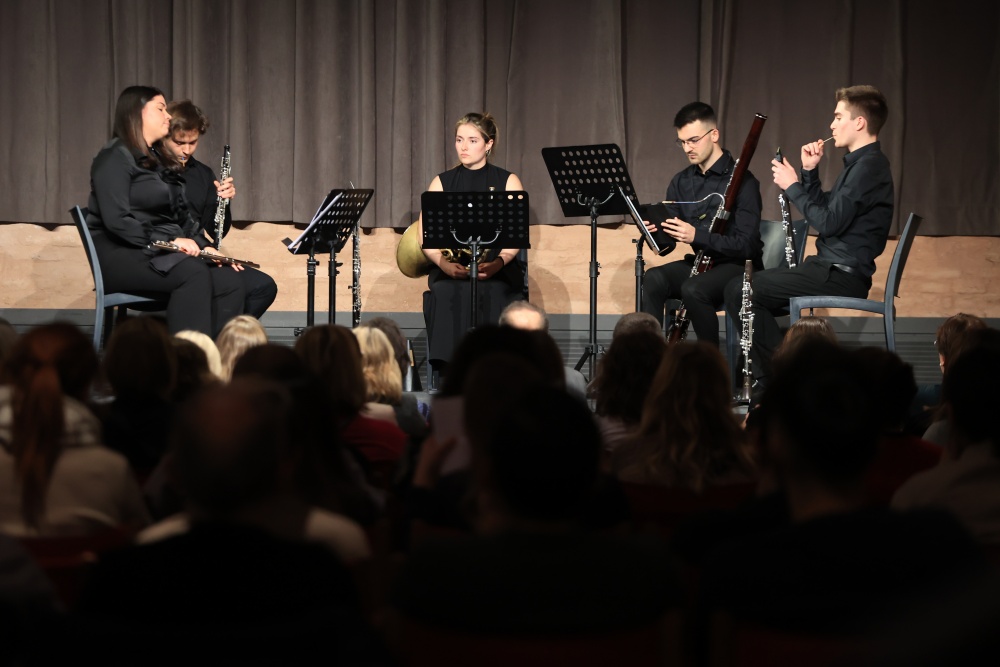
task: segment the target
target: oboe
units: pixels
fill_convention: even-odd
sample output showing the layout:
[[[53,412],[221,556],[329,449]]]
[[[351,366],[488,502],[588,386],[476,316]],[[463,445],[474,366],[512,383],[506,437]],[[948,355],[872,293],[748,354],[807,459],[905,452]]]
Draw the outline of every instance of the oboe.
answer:
[[[751,392],[753,381],[750,353],[753,335],[753,323],[754,315],[752,309],[752,276],[753,268],[751,260],[746,260],[742,286],[742,299],[739,314],[741,325],[741,331],[740,346],[742,350],[744,359],[742,372],[743,378],[741,390],[736,399],[737,405],[749,405],[751,397]]]
[[[354,226],[352,247],[353,255],[353,278],[351,287],[353,299],[352,307],[353,307],[352,327],[356,328],[360,325],[361,315],[361,305],[360,288],[361,268],[359,233],[360,231],[359,222],[356,221]]]
[[[238,265],[258,269],[260,265],[248,260],[243,260],[221,255],[213,254],[202,250],[197,257],[210,261],[230,265]],[[161,241],[152,241],[149,246],[171,252],[184,252],[177,244]]]
[[[214,220],[215,228],[215,248],[220,249],[224,230],[225,216],[229,200],[219,196]],[[219,182],[221,185],[230,175],[230,145],[225,145],[224,152],[221,163]]]
[[[782,227],[785,238],[785,243],[784,247],[786,263],[789,268],[797,266],[795,243],[794,236],[787,199],[783,190],[778,193],[778,201],[782,218]],[[783,163],[783,155],[779,146],[775,155],[775,160],[780,163]]]

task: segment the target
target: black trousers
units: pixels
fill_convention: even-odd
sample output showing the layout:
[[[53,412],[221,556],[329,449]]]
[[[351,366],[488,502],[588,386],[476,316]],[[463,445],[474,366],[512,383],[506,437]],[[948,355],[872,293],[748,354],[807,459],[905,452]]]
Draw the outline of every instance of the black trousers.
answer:
[[[214,266],[199,258],[187,257],[164,275],[154,270],[149,263],[150,258],[142,249],[123,245],[103,234],[94,234],[95,248],[99,256],[106,292],[157,293],[168,295],[167,322],[171,333],[189,329],[202,332],[214,338],[228,320],[243,312],[246,293],[243,278],[230,266]]]
[[[765,380],[771,372],[771,358],[782,340],[783,334],[775,318],[788,313],[789,299],[798,296],[823,295],[866,298],[871,286],[870,279],[840,271],[812,256],[802,264],[793,268],[776,268],[755,273],[752,280],[753,296],[752,300],[754,317],[751,356],[754,377],[759,381]],[[735,281],[726,288],[725,302],[727,314],[736,325],[736,331],[740,330],[739,313],[742,301],[742,281]]]
[[[259,319],[275,300],[278,291],[275,281],[267,274],[252,268],[246,268],[238,273],[243,281],[246,296],[243,312]]]
[[[676,261],[648,270],[643,277],[643,289],[642,310],[663,322],[665,302],[669,299],[680,299],[687,310],[688,317],[698,339],[718,346],[720,338],[717,311],[723,306],[726,286],[735,278],[743,276],[743,265],[736,263],[722,263],[699,275],[691,277],[693,258]]]

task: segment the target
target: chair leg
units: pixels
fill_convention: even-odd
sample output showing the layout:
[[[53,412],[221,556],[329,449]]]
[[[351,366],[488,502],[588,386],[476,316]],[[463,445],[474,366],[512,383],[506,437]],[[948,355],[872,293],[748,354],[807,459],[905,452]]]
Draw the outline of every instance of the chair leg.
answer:
[[[107,309],[98,307],[95,310],[94,332],[93,335],[93,342],[95,350],[99,352],[103,348],[102,337]]]
[[[115,318],[115,311],[114,307],[109,307],[104,309],[104,313],[103,320],[104,320],[103,333],[102,349],[106,347],[110,338],[114,324]]]
[[[886,340],[886,349],[891,352],[895,352],[894,316],[883,317]]]

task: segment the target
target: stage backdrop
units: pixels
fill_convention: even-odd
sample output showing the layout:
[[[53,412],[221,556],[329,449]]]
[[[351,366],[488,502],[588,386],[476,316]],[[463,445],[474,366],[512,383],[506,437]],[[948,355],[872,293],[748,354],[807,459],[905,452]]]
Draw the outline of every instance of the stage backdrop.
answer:
[[[137,83],[159,86],[173,99],[192,98],[213,120],[197,157],[216,167],[223,143],[231,144],[239,194],[232,208],[237,220],[308,221],[327,190],[349,184],[375,188],[375,199],[362,221],[365,227],[403,227],[415,218],[420,195],[434,175],[454,164],[453,122],[467,111],[491,111],[502,127],[494,161],[518,173],[532,196],[534,225],[585,222],[563,218],[540,156],[543,146],[615,142],[623,148],[641,200],[660,199],[671,175],[685,165],[671,121],[678,107],[696,98],[713,104],[720,114],[723,143],[738,154],[756,111],[769,116],[752,169],[763,183],[764,217],[778,216],[767,160],[779,144],[795,164],[803,142],[828,137],[836,87],[871,83],[887,94],[891,116],[881,139],[893,165],[897,202],[897,231],[909,209],[925,215],[924,235],[1000,235],[997,185],[1000,153],[1000,71],[998,65],[999,4],[960,0],[948,4],[912,0],[834,0],[819,4],[793,0],[324,0],[2,0],[0,15],[0,222],[69,223],[68,208],[87,199],[90,161],[109,136],[115,97],[124,86]],[[820,169],[828,186],[839,171],[842,151],[833,150]]]

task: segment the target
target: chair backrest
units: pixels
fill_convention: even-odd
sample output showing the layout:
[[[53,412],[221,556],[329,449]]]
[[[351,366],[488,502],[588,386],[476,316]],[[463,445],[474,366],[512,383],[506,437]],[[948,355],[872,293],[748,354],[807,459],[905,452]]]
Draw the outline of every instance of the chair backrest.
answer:
[[[885,301],[890,304],[898,294],[902,274],[915,236],[923,218],[911,211],[900,237],[890,266],[886,284]]]
[[[91,268],[97,294],[100,302],[104,295],[103,277],[93,240],[86,222],[88,211],[86,207],[75,206],[69,211],[76,225]]]

